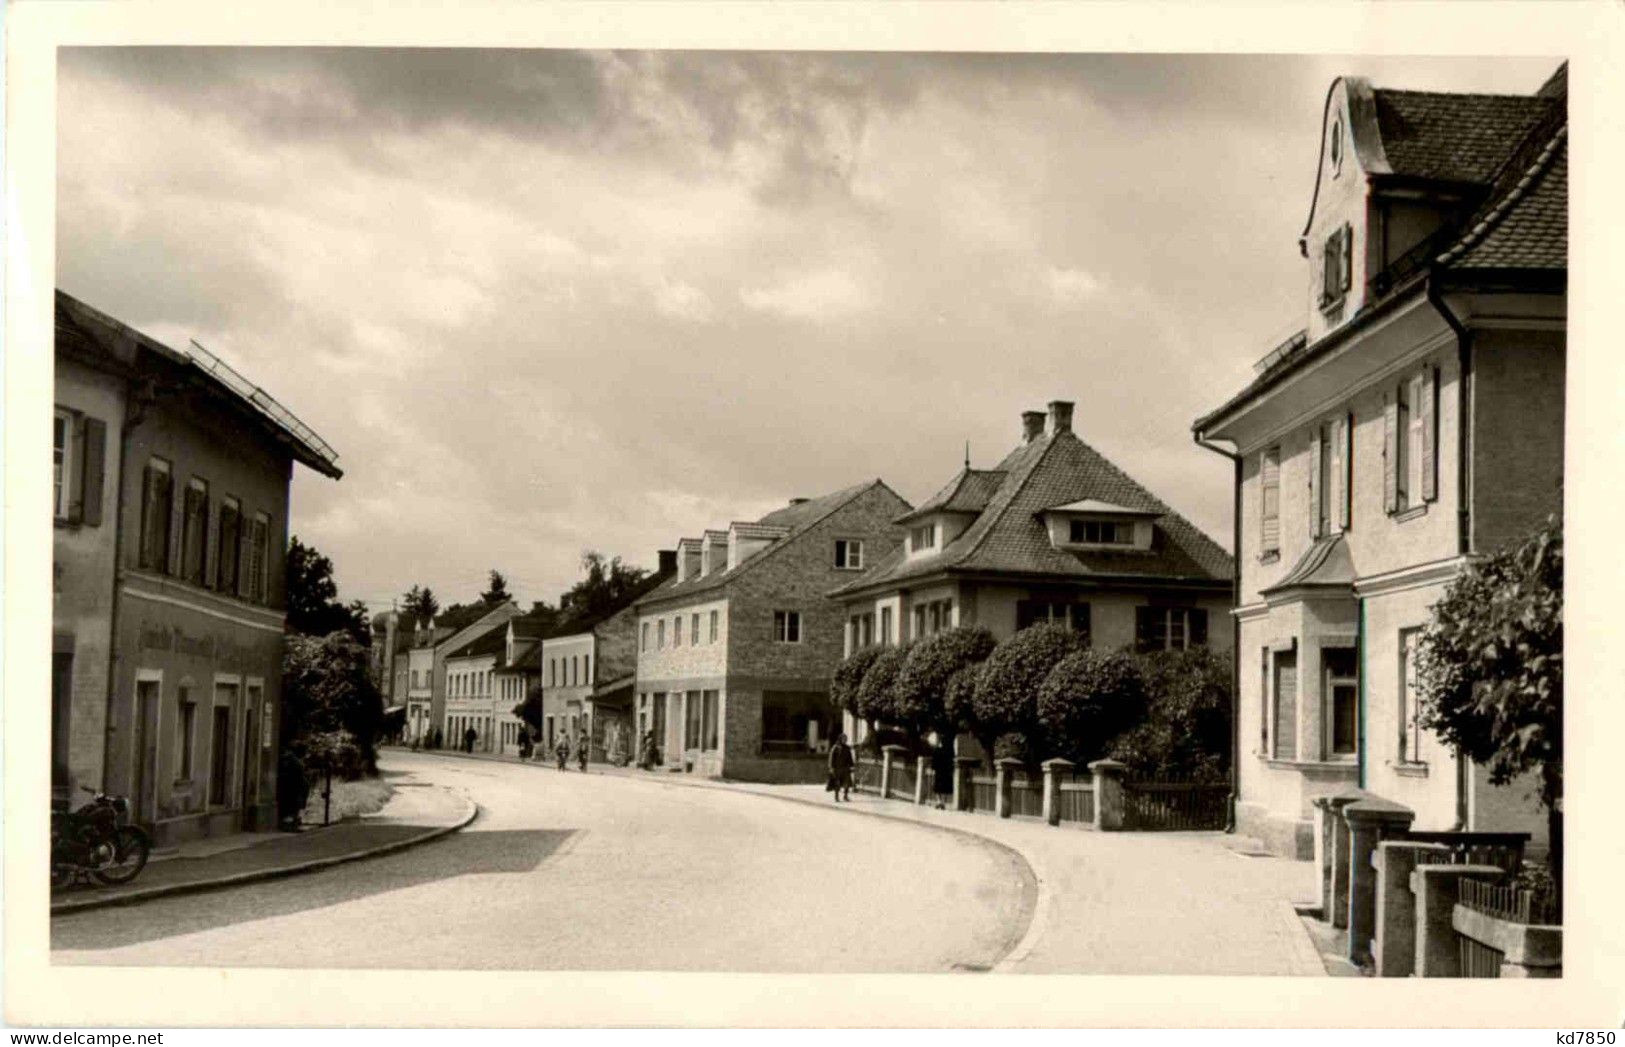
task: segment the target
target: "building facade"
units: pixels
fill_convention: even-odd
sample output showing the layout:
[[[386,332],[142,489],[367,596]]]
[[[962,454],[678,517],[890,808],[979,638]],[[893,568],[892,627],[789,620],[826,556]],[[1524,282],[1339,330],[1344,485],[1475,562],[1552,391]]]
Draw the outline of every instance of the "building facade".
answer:
[[[844,651],[843,610],[825,595],[849,575],[847,551],[859,545],[870,555],[884,558],[897,548],[900,536],[892,521],[910,506],[881,481],[876,480],[814,499],[801,499],[756,521],[740,522],[679,543],[675,575],[638,603],[634,723],[638,736],[653,730],[665,764],[674,770],[749,780],[809,780],[822,776],[822,755],[837,727],[828,697],[829,680]]]
[[[462,743],[462,730],[466,729],[475,713],[468,708],[462,708],[457,715],[462,718],[455,736],[451,730],[449,707],[451,692],[448,658],[453,652],[461,651],[476,640],[504,627],[509,620],[520,615],[520,608],[511,600],[497,605],[475,622],[449,633],[429,622],[430,670],[429,723],[442,731],[444,745],[454,747]],[[463,681],[459,686],[467,686],[469,681]],[[460,693],[459,700],[467,696]]]
[[[1529,830],[1540,847],[1546,831],[1530,782],[1491,787],[1484,769],[1464,761],[1419,726],[1413,646],[1434,605],[1468,560],[1519,541],[1561,509],[1566,332],[1566,70],[1533,96],[1492,96],[1380,90],[1357,78],[1338,79],[1327,97],[1315,192],[1301,245],[1309,264],[1305,329],[1262,359],[1247,389],[1195,423],[1196,438],[1237,462],[1238,635],[1238,828],[1286,854],[1310,855],[1313,799],[1348,788],[1362,788],[1413,809],[1416,829]]]
[[[848,570],[862,572],[831,593],[844,609],[846,654],[865,646],[897,644],[963,625],[982,625],[1001,640],[1035,623],[1057,623],[1086,635],[1089,645],[1100,648],[1179,649],[1196,646],[1230,647],[1229,630],[1222,627],[1231,603],[1233,562],[1223,549],[1095,451],[1072,431],[1073,403],[1053,401],[1046,412],[1023,412],[1021,442],[991,470],[964,469],[926,503],[896,518],[908,535],[901,547],[868,563],[869,549],[847,549]],[[859,738],[864,726],[847,713],[846,731]]]
[[[516,752],[527,729],[523,719],[513,711],[524,703],[531,689],[539,683],[542,621],[528,616],[509,620],[505,631],[503,652],[493,673],[494,679],[497,751],[503,753]]]
[[[100,400],[89,402],[73,374],[64,389],[70,411],[66,506],[61,565],[64,617],[57,648],[71,636],[73,665],[62,667],[79,709],[67,713],[69,769],[79,783],[130,797],[137,821],[150,825],[158,842],[273,826],[280,720],[289,481],[295,461],[335,479],[341,475],[330,447],[262,391],[197,345],[184,354],[168,348],[61,292],[57,292],[57,355],[76,361],[94,360]],[[95,650],[101,629],[88,627],[84,592],[96,589],[87,576],[92,565],[102,571],[109,650]],[[72,475],[73,463],[94,476],[85,459],[93,432],[101,438],[101,505],[88,500]],[[80,652],[105,666],[106,686],[98,692],[77,679]],[[107,430],[110,401],[123,398],[119,427]],[[99,776],[86,755],[97,743],[103,748]],[[101,529],[113,531],[114,557],[106,559]]]

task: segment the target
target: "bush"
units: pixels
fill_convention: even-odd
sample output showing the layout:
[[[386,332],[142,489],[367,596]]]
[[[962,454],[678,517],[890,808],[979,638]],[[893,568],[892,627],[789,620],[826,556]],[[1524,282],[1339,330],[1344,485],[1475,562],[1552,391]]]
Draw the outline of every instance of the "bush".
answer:
[[[1147,710],[1146,684],[1139,659],[1126,652],[1083,649],[1068,655],[1055,665],[1038,691],[1037,714],[1047,755],[1064,757],[1082,766],[1105,755],[1114,737],[1144,720]]]
[[[336,631],[322,638],[294,634],[286,637],[283,664],[283,711],[282,738],[292,746],[306,745],[306,737],[341,731],[346,732],[356,750],[355,770],[345,775],[376,773],[376,743],[382,717],[382,699],[372,675],[368,650],[347,632]]]
[[[857,695],[857,714],[867,720],[897,724],[895,697],[895,682],[909,654],[909,648],[906,644],[894,647],[882,648],[864,676]]]
[[[920,734],[952,726],[946,711],[946,691],[950,679],[963,668],[983,662],[997,646],[997,641],[987,629],[982,627],[959,627],[930,636],[915,643],[894,684],[895,710],[898,722],[909,726]]]
[[[1110,756],[1126,764],[1136,777],[1221,782],[1228,778],[1231,740],[1232,678],[1228,659],[1208,648],[1194,648],[1183,651],[1153,652],[1137,657],[1149,703],[1142,720],[1117,737],[1110,747]]]
[[[1020,631],[998,645],[986,660],[978,676],[972,702],[973,731],[984,744],[999,735],[1016,732],[1028,735],[1036,734],[1038,727],[1037,708],[1038,692],[1047,676],[1062,659],[1080,648],[1081,637],[1070,630],[1055,625],[1038,625]]]
[[[963,732],[974,732],[975,725],[973,703],[977,680],[985,662],[962,667],[950,677],[943,689],[943,710],[946,727],[953,733]]]
[[[1036,764],[1041,760],[1041,756],[1032,744],[1028,735],[1022,732],[1005,732],[996,738],[991,748],[993,760],[1008,758],[1017,759],[1030,766]]]
[[[858,715],[858,693],[864,678],[876,659],[885,649],[881,647],[869,647],[856,650],[837,667],[833,674],[829,691],[831,702],[836,708]]]

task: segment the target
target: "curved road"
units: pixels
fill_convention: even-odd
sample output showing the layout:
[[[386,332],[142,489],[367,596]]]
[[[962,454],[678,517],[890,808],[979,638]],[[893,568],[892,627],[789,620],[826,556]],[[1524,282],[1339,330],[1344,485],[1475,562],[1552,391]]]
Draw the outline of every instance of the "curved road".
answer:
[[[977,838],[816,806],[647,778],[556,771],[501,762],[394,752],[383,763],[401,782],[426,780],[464,792],[481,805],[481,816],[463,832],[402,853],[256,885],[56,918],[52,922],[53,963],[143,965],[810,972],[922,972],[989,968],[1016,945],[1032,916],[1033,874],[1017,855]]]

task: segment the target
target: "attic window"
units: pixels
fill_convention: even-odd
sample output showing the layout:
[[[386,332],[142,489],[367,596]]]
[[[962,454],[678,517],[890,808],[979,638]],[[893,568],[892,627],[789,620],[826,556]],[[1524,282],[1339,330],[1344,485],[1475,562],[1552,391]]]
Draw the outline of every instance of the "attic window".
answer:
[[[1322,284],[1320,303],[1321,309],[1330,309],[1340,305],[1352,283],[1353,241],[1351,224],[1345,223],[1326,238],[1323,248]]]
[[[1070,542],[1074,544],[1087,544],[1091,545],[1106,544],[1129,545],[1133,543],[1133,527],[1131,523],[1116,521],[1073,520],[1070,524]]]

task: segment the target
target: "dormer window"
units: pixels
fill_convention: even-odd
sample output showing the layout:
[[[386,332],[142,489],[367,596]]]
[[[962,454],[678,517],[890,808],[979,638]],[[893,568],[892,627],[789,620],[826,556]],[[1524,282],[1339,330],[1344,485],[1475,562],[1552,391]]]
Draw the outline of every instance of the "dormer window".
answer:
[[[1351,225],[1346,223],[1329,235],[1323,246],[1322,288],[1319,302],[1323,309],[1330,309],[1340,305],[1352,284],[1353,242]]]
[[[1129,545],[1133,544],[1133,526],[1130,522],[1117,521],[1073,520],[1070,525],[1070,539],[1073,544],[1112,544]]]
[[[913,528],[910,533],[910,547],[912,551],[917,553],[934,548],[937,544],[938,524],[934,522]]]

